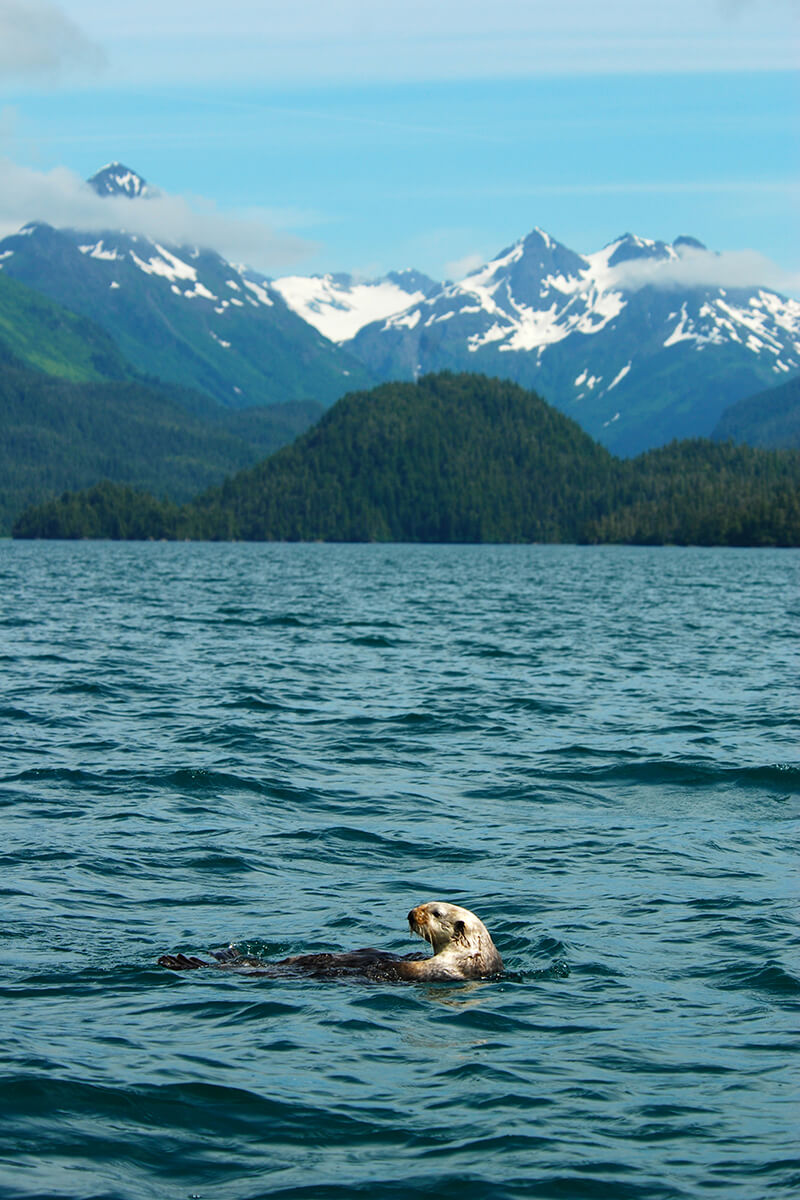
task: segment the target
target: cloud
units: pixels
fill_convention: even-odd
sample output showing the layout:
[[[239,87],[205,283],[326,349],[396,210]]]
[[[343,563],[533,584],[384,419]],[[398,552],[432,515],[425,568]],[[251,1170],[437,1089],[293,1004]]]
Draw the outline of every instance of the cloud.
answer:
[[[547,31],[575,32],[586,27],[594,32],[632,30],[665,32],[679,23],[691,30],[718,25],[722,16],[752,12],[763,17],[765,12],[791,13],[796,0],[674,0],[665,8],[635,0],[607,0],[600,6],[593,0],[564,0],[555,7],[550,0],[500,0],[489,6],[482,0],[381,0],[308,0],[288,5],[285,0],[238,0],[226,6],[215,0],[192,0],[190,31],[204,37],[265,35],[278,38],[347,36],[392,37],[414,31],[424,36],[479,36]],[[110,36],[135,36],[152,31],[158,36],[178,36],[187,34],[186,0],[140,0],[121,11],[106,0],[71,0],[71,9],[82,12],[84,19]]]
[[[38,78],[56,78],[68,70],[98,70],[106,62],[104,53],[70,18],[60,7],[48,0],[0,0],[0,78],[32,76]]]
[[[484,265],[486,261],[485,257],[478,253],[471,253],[463,256],[456,260],[446,263],[444,267],[445,274],[448,279],[457,280],[461,280],[473,271],[478,269]]]
[[[119,230],[175,245],[190,245],[214,249],[227,258],[269,271],[287,266],[310,254],[316,247],[306,240],[273,228],[266,214],[230,214],[219,211],[213,202],[197,197],[186,197],[157,192],[145,199],[100,196],[73,172],[61,167],[43,173],[0,158],[0,234],[6,235],[29,223],[40,222],[57,227],[89,232]]]
[[[216,0],[193,0],[189,23],[185,0],[141,0],[123,7],[99,0],[72,0],[72,10],[80,13],[109,48],[116,80],[177,79],[309,82],[487,78],[580,73],[791,68],[796,64],[791,25],[796,0],[671,0],[670,5],[644,4],[639,0],[563,0],[556,6],[548,0],[436,0],[308,0],[289,5],[283,0],[240,0],[224,6]]]
[[[18,121],[18,111],[16,107],[5,105],[0,108],[0,146],[10,142],[15,132]]]
[[[763,17],[771,10],[776,10],[779,15],[783,12],[791,15],[797,0],[716,0],[716,4],[723,17],[730,19],[738,19],[752,11],[760,12]]]
[[[649,286],[667,289],[679,289],[687,287],[708,287],[739,288],[765,287],[782,293],[795,293],[800,286],[800,277],[784,270],[764,255],[752,250],[714,252],[684,247],[677,259],[636,259],[619,265],[615,270],[615,280],[619,286],[631,290]]]

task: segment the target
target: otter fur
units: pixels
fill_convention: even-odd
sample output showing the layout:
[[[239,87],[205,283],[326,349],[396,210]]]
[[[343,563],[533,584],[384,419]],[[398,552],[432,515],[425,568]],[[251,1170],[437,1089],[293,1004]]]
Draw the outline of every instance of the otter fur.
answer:
[[[190,970],[205,967],[232,969],[248,973],[277,976],[300,973],[320,976],[361,975],[375,979],[414,981],[449,981],[486,978],[503,974],[503,961],[484,924],[469,910],[444,901],[432,901],[418,905],[408,913],[410,930],[431,944],[433,955],[427,958],[405,957],[370,948],[344,953],[327,953],[293,956],[273,962],[242,956],[232,947],[212,952],[214,962],[181,954],[160,956],[158,963],[171,970]]]

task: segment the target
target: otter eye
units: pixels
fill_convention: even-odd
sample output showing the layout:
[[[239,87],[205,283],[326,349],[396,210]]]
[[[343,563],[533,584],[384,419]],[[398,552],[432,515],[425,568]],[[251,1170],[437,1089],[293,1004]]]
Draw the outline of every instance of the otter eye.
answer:
[[[441,919],[445,914],[445,910],[440,906],[435,906],[432,911],[434,916]]]

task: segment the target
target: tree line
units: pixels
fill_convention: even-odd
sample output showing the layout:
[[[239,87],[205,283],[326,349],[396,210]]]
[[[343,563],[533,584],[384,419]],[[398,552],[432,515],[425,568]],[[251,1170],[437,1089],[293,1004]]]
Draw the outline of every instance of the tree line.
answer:
[[[14,536],[283,540],[459,542],[617,542],[647,544],[758,545],[800,546],[800,452],[770,451],[699,439],[672,444],[629,460],[618,459],[540,397],[512,383],[478,375],[443,372],[412,383],[393,383],[344,397],[294,443],[181,506],[108,482],[28,509],[14,526]]]

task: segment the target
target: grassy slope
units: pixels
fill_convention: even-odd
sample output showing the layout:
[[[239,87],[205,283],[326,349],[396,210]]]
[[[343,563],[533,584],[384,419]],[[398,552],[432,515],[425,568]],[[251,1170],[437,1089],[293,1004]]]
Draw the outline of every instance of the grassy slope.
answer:
[[[107,379],[132,379],[135,373],[110,336],[96,324],[76,314],[0,271],[0,359],[11,357],[31,368],[75,382],[91,382]]]
[[[329,405],[351,387],[368,385],[373,378],[362,364],[301,320],[276,294],[271,305],[251,304],[252,298],[227,286],[232,268],[215,254],[203,252],[194,263],[217,297],[230,299],[230,306],[221,313],[215,300],[175,294],[168,279],[142,271],[126,254],[112,262],[95,260],[80,252],[75,235],[38,225],[31,236],[15,236],[5,241],[14,252],[4,265],[5,273],[102,326],[138,372],[212,395],[222,405],[237,408],[312,399]],[[146,244],[137,245],[140,255],[148,256]]]

